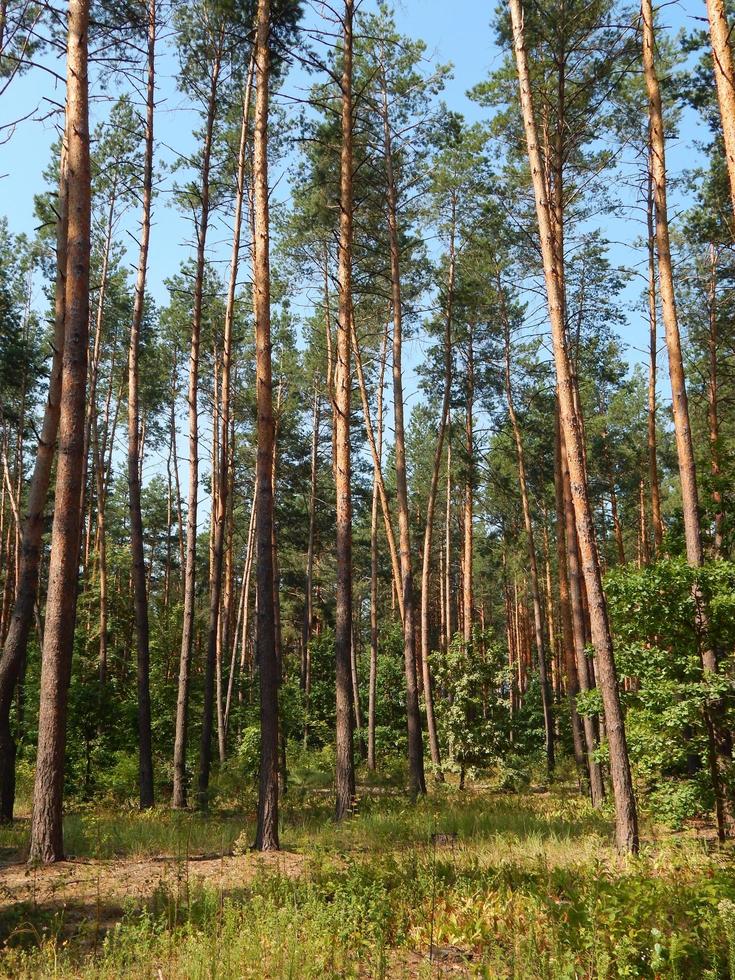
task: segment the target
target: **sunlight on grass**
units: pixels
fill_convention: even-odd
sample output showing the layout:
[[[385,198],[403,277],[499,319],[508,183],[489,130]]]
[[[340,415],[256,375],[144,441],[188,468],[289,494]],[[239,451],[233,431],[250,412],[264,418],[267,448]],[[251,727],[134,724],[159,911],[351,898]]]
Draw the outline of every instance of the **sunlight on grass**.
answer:
[[[445,788],[413,806],[401,795],[365,796],[358,815],[339,826],[330,820],[332,798],[308,792],[293,796],[284,807],[283,846],[307,856],[306,872],[296,877],[265,871],[234,893],[194,887],[186,897],[157,888],[143,910],[134,907],[106,933],[62,909],[24,907],[13,911],[0,969],[6,977],[57,977],[277,978],[437,976],[427,956],[431,945],[460,961],[461,975],[493,977],[730,977],[735,969],[735,877],[731,851],[710,853],[702,841],[668,835],[656,840],[653,827],[640,858],[620,860],[612,848],[609,815],[594,812],[586,801],[558,790],[548,794],[461,793]],[[219,812],[207,817],[160,810],[149,813],[69,814],[66,822],[70,851],[92,857],[162,855],[228,854],[239,836],[248,841],[252,830],[239,815]],[[19,846],[27,826],[2,829],[4,846]]]

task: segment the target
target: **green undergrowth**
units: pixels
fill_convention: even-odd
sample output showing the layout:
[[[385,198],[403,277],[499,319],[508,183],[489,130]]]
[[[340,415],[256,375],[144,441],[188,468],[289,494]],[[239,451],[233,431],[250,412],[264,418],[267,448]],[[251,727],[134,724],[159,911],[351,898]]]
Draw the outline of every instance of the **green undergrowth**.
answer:
[[[294,878],[267,871],[236,892],[192,889],[187,900],[159,889],[145,909],[131,907],[105,932],[76,910],[18,907],[5,924],[0,973],[7,977],[264,978],[449,976],[578,978],[585,977],[735,978],[735,871],[731,850],[717,850],[704,840],[645,827],[645,841],[640,858],[620,860],[612,849],[610,815],[594,813],[585,801],[562,791],[516,795],[480,791],[461,794],[445,787],[413,806],[400,795],[366,795],[356,816],[337,827],[329,818],[330,798],[306,795],[284,807],[283,847],[306,855],[302,873]],[[205,818],[155,811],[153,815],[126,815],[113,835],[114,814],[71,815],[66,823],[80,850],[92,855],[102,839],[114,854],[225,852],[252,832],[237,815],[222,812]]]

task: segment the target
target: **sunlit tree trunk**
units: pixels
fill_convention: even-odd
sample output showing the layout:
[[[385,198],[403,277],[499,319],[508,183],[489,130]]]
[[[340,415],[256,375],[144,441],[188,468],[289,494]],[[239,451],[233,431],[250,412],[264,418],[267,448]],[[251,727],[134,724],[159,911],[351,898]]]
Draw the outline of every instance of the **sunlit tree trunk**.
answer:
[[[649,145],[648,164],[647,218],[648,284],[649,342],[649,362],[647,434],[648,463],[651,503],[651,510],[654,540],[654,552],[657,556],[661,551],[663,540],[663,523],[662,519],[657,454],[657,395],[657,356],[658,350],[655,251],[655,225],[652,166],[652,152]]]
[[[279,849],[278,826],[278,774],[279,728],[278,705],[279,668],[277,655],[274,586],[273,521],[273,465],[275,433],[272,391],[269,233],[268,134],[270,60],[269,34],[270,26],[270,0],[259,0],[258,6],[255,61],[257,78],[253,162],[254,245],[253,268],[253,288],[256,342],[257,450],[257,501],[256,524],[257,562],[257,654],[260,685],[260,720],[261,736],[258,814],[255,848],[262,851]]]
[[[214,709],[215,682],[222,601],[224,556],[228,507],[230,440],[232,334],[235,309],[235,299],[239,264],[247,155],[246,151],[249,132],[250,100],[253,66],[252,55],[243,100],[236,178],[234,223],[227,298],[225,310],[222,349],[221,382],[219,419],[215,419],[215,433],[219,428],[218,447],[219,458],[215,460],[216,484],[217,493],[213,495],[212,521],[213,527],[212,564],[203,711],[198,781],[198,806],[206,809],[208,794]],[[221,723],[217,729],[224,734]]]
[[[731,44],[731,29],[727,20],[724,0],[707,0],[707,4],[714,69],[721,120],[732,203],[735,213],[735,77]]]
[[[67,136],[68,226],[65,307],[65,328],[59,432],[59,445],[40,690],[37,756],[30,841],[29,860],[47,863],[64,859],[62,813],[67,706],[75,628],[81,521],[81,492],[87,376],[91,215],[91,187],[88,97],[88,47],[89,7],[86,0],[70,0],[68,18],[67,67]]]
[[[616,833],[618,848],[624,852],[638,852],[637,815],[606,602],[585,471],[582,435],[574,398],[573,381],[566,344],[563,287],[563,270],[556,261],[550,211],[536,129],[520,0],[509,0],[519,83],[521,105],[537,213],[556,369],[562,431],[565,441],[574,509],[591,620],[592,635],[605,713],[616,814]]]
[[[368,709],[368,743],[367,766],[373,772],[376,768],[376,730],[377,678],[379,637],[378,618],[378,542],[379,468],[373,467],[373,489],[371,513],[371,534],[370,538],[371,558],[370,611],[370,659]],[[383,425],[384,385],[387,354],[388,330],[386,326],[381,347],[379,375],[377,393],[377,413],[376,417],[378,462],[382,465]]]
[[[720,464],[719,407],[718,348],[717,293],[717,254],[714,244],[710,244],[710,276],[708,288],[708,327],[707,340],[708,362],[707,399],[710,457],[710,470],[713,482],[712,499],[715,507],[714,526],[713,552],[716,557],[721,554],[723,545],[723,527],[722,496],[719,485],[721,471]]]
[[[336,693],[336,818],[341,820],[352,811],[355,788],[353,741],[351,658],[352,612],[352,521],[350,437],[351,395],[351,335],[353,327],[352,300],[353,176],[353,109],[352,86],[354,0],[345,0],[343,19],[343,59],[341,85],[341,127],[339,257],[339,318],[337,332],[334,405],[335,409],[334,455],[336,494],[337,595],[335,627]]]
[[[401,575],[401,590],[403,598],[403,620],[404,658],[406,681],[406,706],[408,737],[409,789],[411,796],[426,792],[423,759],[423,742],[418,692],[414,595],[405,443],[402,350],[403,330],[396,184],[394,174],[392,144],[386,82],[383,77],[382,107],[390,261],[393,326],[393,380],[394,444]]]
[[[672,394],[672,404],[681,489],[687,560],[692,566],[699,567],[704,561],[699,512],[695,462],[675,294],[668,221],[666,160],[661,93],[655,65],[655,35],[651,0],[642,0],[641,7],[643,39],[643,65],[649,103],[656,238],[661,303],[669,361],[669,372]],[[711,775],[715,798],[719,837],[726,835],[726,825],[732,823],[731,802],[726,791],[728,763],[731,752],[728,733],[722,718],[723,703],[719,699],[706,707]],[[709,623],[704,601],[699,590],[694,589],[700,635],[704,638],[701,659],[705,675],[714,675],[718,672],[717,655],[708,633]]]

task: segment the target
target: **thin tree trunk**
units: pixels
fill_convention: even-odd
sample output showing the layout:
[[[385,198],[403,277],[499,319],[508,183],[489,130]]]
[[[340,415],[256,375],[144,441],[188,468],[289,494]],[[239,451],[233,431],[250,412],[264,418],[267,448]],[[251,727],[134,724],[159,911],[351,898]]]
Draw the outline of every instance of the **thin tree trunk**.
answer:
[[[539,664],[539,675],[544,723],[547,773],[552,775],[555,763],[554,742],[554,724],[548,675],[546,647],[544,633],[543,613],[533,526],[527,485],[524,446],[513,399],[511,368],[510,329],[502,284],[498,281],[504,332],[505,372],[505,388],[507,404],[516,450],[519,486],[527,545],[532,601],[533,605],[536,648]]]
[[[222,594],[225,536],[229,502],[228,493],[230,447],[229,443],[231,402],[230,390],[233,326],[241,240],[242,215],[244,202],[251,91],[254,61],[251,56],[243,102],[237,168],[234,223],[229,280],[224,322],[221,375],[220,418],[214,420],[215,435],[219,427],[219,458],[215,460],[215,471],[217,475],[217,491],[213,498],[212,517],[213,531],[209,618],[205,667],[204,696],[198,780],[198,805],[200,809],[207,809],[210,769],[215,687],[215,677],[218,661],[218,645]],[[218,711],[220,740],[220,757],[224,750],[221,711]],[[217,687],[221,692],[221,677]],[[215,415],[218,401],[215,397]]]
[[[649,104],[656,233],[660,295],[669,359],[669,371],[672,394],[672,403],[683,508],[683,515],[687,560],[693,567],[701,567],[704,558],[699,517],[696,472],[675,295],[668,222],[665,147],[661,95],[655,64],[655,40],[651,0],[642,0],[641,7],[643,38],[643,64]],[[732,822],[731,802],[726,792],[729,749],[729,739],[722,717],[723,705],[720,699],[705,708],[708,732],[710,769],[715,798],[719,838],[725,838],[727,824]],[[703,640],[701,659],[705,676],[718,673],[717,655],[708,633],[708,615],[699,588],[694,588],[699,633]]]
[[[417,680],[415,614],[405,442],[402,361],[402,310],[397,212],[397,198],[394,174],[386,79],[382,76],[383,100],[382,105],[389,247],[390,253],[393,326],[393,371],[394,444],[401,575],[401,589],[403,596],[403,610],[404,660],[406,680],[406,706],[408,739],[409,791],[412,797],[426,792],[423,758],[423,744]]]
[[[451,429],[451,406],[447,422],[446,494],[445,507],[445,577],[443,585],[445,596],[446,643],[448,650],[453,638],[452,595],[451,556],[451,486],[452,464]]]
[[[352,84],[354,0],[345,0],[343,19],[344,36],[343,45],[341,128],[339,252],[339,319],[337,333],[337,359],[335,375],[335,429],[334,452],[336,495],[336,527],[337,583],[335,633],[336,687],[336,819],[341,820],[352,811],[355,788],[353,741],[351,660],[350,650],[352,627],[352,540],[351,459],[350,455],[351,373],[352,291],[353,183],[353,114]]]
[[[190,352],[188,399],[189,431],[189,477],[184,590],[183,624],[177,699],[174,751],[174,774],[172,807],[185,808],[187,804],[187,779],[186,764],[188,732],[190,669],[194,641],[199,460],[198,411],[199,357],[207,236],[210,206],[210,173],[214,124],[216,111],[220,70],[220,57],[218,52],[212,65],[202,153],[201,186],[201,211],[198,223],[196,268],[194,286]]]
[[[469,333],[467,355],[467,392],[465,410],[466,468],[463,509],[463,578],[462,601],[463,634],[465,643],[469,644],[472,640],[473,620],[473,473],[474,466],[473,421],[474,385],[474,357],[473,334],[474,326],[471,322],[468,326]]]
[[[714,525],[713,554],[717,556],[721,555],[723,544],[723,528],[722,495],[719,487],[720,473],[719,403],[718,350],[717,295],[717,254],[714,244],[710,244],[710,278],[708,290],[708,332],[707,336],[708,366],[707,402],[710,452],[710,470],[713,482],[712,499],[715,508]]]
[[[87,56],[89,9],[87,0],[69,0],[67,64],[67,125],[68,233],[65,305],[65,329],[59,433],[59,443],[44,644],[41,674],[37,756],[29,860],[48,863],[64,859],[62,813],[67,707],[75,629],[81,519],[81,494],[89,323],[89,278],[91,222],[91,190]]]
[[[648,394],[647,433],[648,461],[652,519],[654,538],[654,554],[660,554],[663,541],[663,523],[661,511],[660,489],[657,456],[657,430],[656,421],[657,403],[656,399],[657,377],[657,320],[656,297],[655,240],[655,225],[652,164],[652,151],[649,145],[648,162],[647,224],[649,338],[649,371]]]
[[[140,444],[139,377],[139,359],[140,335],[144,309],[151,222],[154,141],[156,21],[157,17],[156,0],[149,0],[148,11],[146,124],[142,200],[141,236],[129,346],[128,369],[128,474],[132,570],[137,648],[138,735],[139,765],[139,801],[141,810],[154,805],[154,795],[151,722],[149,626],[141,502],[140,464],[143,456]]]
[[[562,430],[565,440],[577,529],[590,612],[592,634],[605,713],[616,814],[616,833],[618,848],[624,852],[638,852],[637,815],[606,602],[585,471],[583,439],[575,403],[573,382],[566,345],[562,264],[556,260],[550,211],[536,129],[520,0],[509,0],[518,73],[521,103],[531,174],[534,188],[556,369]]]
[[[352,345],[365,425],[365,429],[373,461],[374,474],[377,480],[387,544],[390,556],[394,587],[398,602],[399,612],[402,622],[404,618],[404,603],[402,591],[399,587],[401,577],[399,552],[392,523],[389,501],[382,470],[382,460],[378,451],[376,438],[370,414],[367,386],[362,363],[362,358],[353,315],[352,322]]]
[[[268,130],[270,63],[269,31],[270,27],[270,0],[258,0],[255,62],[257,78],[253,162],[254,245],[253,268],[253,291],[256,337],[257,433],[257,500],[256,523],[257,560],[257,654],[260,685],[260,711],[261,745],[257,824],[255,848],[262,851],[279,850],[278,825],[279,718],[278,705],[279,665],[277,657],[274,585],[273,525],[274,515],[273,486],[274,429],[271,351],[268,168]]]
[[[10,714],[14,691],[25,660],[28,640],[37,602],[45,511],[59,425],[65,328],[65,303],[68,225],[67,188],[66,135],[61,148],[60,179],[57,213],[55,310],[52,349],[53,353],[47,398],[27,505],[27,513],[22,535],[20,564],[16,584],[15,603],[0,659],[0,821],[12,821],[15,795],[15,769],[16,745],[10,726]]]
[[[374,466],[373,475],[373,490],[371,514],[371,563],[370,626],[371,632],[368,713],[368,768],[373,772],[376,768],[376,720],[378,649],[379,640],[378,617],[378,508],[379,502],[378,469]],[[387,324],[383,334],[377,394],[377,451],[378,461],[382,466],[383,426],[384,387],[388,337]]]
[[[313,583],[316,505],[318,468],[318,451],[320,420],[320,403],[318,389],[315,378],[313,400],[312,423],[312,437],[310,469],[309,521],[305,578],[304,610],[302,628],[302,657],[300,683],[306,699],[306,709],[308,715],[308,699],[310,691],[310,656],[309,647],[311,640],[313,613]]]
[[[421,651],[424,693],[430,749],[435,779],[439,782],[445,781],[441,766],[441,757],[433,703],[433,689],[430,665],[430,625],[429,621],[431,556],[435,510],[445,438],[450,413],[452,373],[452,326],[456,268],[455,236],[456,232],[456,199],[452,196],[449,249],[449,263],[445,320],[444,353],[444,391],[427,504],[422,557],[421,598]],[[443,594],[444,584],[440,573],[440,594]]]

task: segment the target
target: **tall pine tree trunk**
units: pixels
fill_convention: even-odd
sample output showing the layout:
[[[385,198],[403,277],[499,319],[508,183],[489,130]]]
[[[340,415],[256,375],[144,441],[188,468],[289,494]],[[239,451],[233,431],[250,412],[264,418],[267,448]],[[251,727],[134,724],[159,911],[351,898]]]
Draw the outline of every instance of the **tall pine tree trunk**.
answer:
[[[591,628],[604,707],[610,755],[610,764],[615,800],[617,845],[622,852],[638,852],[637,814],[605,596],[586,477],[582,432],[575,404],[573,379],[566,345],[562,270],[555,254],[550,210],[537,134],[531,90],[520,0],[509,0],[519,83],[521,105],[536,206],[554,352],[562,430],[565,441],[577,530],[590,612]]]
[[[198,782],[198,806],[203,809],[207,807],[210,770],[216,671],[222,600],[224,556],[228,507],[230,436],[232,338],[241,238],[242,216],[245,193],[245,177],[253,64],[252,55],[243,100],[236,180],[234,224],[228,288],[224,321],[219,419],[215,420],[215,428],[219,427],[219,457],[215,460],[217,493],[213,497],[212,517],[213,531],[209,616]]]
[[[436,722],[434,712],[432,680],[430,666],[430,624],[429,620],[431,557],[435,510],[445,438],[450,410],[452,374],[452,326],[456,271],[456,200],[453,195],[451,206],[448,276],[444,339],[444,390],[427,503],[422,559],[421,600],[421,653],[424,693],[430,749],[435,779],[440,782],[444,781]],[[443,595],[444,583],[440,572],[439,593]]]
[[[502,284],[498,282],[504,332],[505,376],[505,388],[508,411],[515,444],[522,510],[527,544],[536,647],[539,665],[539,675],[544,723],[547,772],[551,775],[555,766],[553,714],[551,701],[552,697],[548,676],[548,663],[544,631],[543,612],[533,525],[528,492],[523,441],[513,399],[511,368],[510,329]]]
[[[174,757],[173,808],[184,808],[187,804],[187,779],[186,764],[188,732],[190,669],[194,642],[199,461],[198,406],[199,356],[206,254],[206,244],[210,213],[210,173],[214,124],[217,107],[218,86],[220,73],[220,57],[218,53],[212,65],[203,143],[200,192],[201,208],[197,232],[197,248],[191,332],[188,394],[189,440],[189,482],[184,577],[184,603],[175,728]]]
[[[707,0],[707,5],[713,58],[713,62],[724,141],[727,166],[733,210],[735,214],[735,76],[731,46],[731,29],[727,20],[724,0]]]
[[[344,36],[343,45],[341,128],[339,249],[339,316],[336,345],[334,458],[336,493],[336,534],[337,584],[335,634],[336,690],[336,816],[339,821],[351,812],[355,790],[353,735],[351,663],[352,609],[352,517],[350,440],[351,392],[352,272],[353,204],[353,113],[352,86],[353,34],[354,0],[345,0],[343,19]]]
[[[62,373],[65,336],[65,304],[68,224],[66,140],[64,135],[61,152],[59,191],[57,209],[55,307],[53,341],[53,353],[47,398],[27,505],[27,514],[22,534],[20,563],[16,584],[15,603],[0,659],[0,821],[12,821],[14,805],[16,745],[10,725],[10,714],[14,691],[23,667],[37,600],[45,512],[58,432],[62,386]]]
[[[643,40],[643,65],[649,103],[656,238],[661,304],[668,352],[673,414],[681,488],[687,560],[693,567],[700,567],[704,562],[700,522],[695,461],[676,303],[668,224],[666,159],[661,94],[655,63],[655,35],[651,0],[642,0],[641,9]],[[727,825],[733,822],[732,803],[726,790],[730,751],[729,736],[722,717],[723,706],[720,698],[705,707],[709,746],[709,762],[715,798],[719,837],[725,838]],[[709,618],[699,588],[694,588],[699,633],[703,640],[703,648],[700,653],[705,676],[718,673],[717,655],[709,633]]]
[[[426,792],[423,759],[423,744],[417,680],[415,612],[406,461],[402,364],[402,310],[397,212],[397,195],[394,173],[391,135],[386,80],[383,76],[383,101],[382,105],[390,260],[393,327],[393,371],[394,444],[401,575],[401,590],[403,598],[403,611],[404,662],[406,679],[406,705],[408,740],[409,788],[412,797]]]
[[[279,728],[278,705],[279,668],[277,654],[274,591],[273,519],[273,467],[275,428],[273,411],[270,312],[270,285],[268,171],[268,133],[270,58],[270,0],[259,0],[258,7],[255,60],[257,85],[256,90],[253,166],[254,245],[253,268],[253,287],[256,341],[257,451],[257,508],[256,512],[257,580],[257,656],[260,687],[260,717],[261,739],[257,824],[255,848],[262,851],[279,849],[278,826],[278,778]]]
[[[647,435],[648,463],[653,531],[654,537],[654,551],[657,556],[661,552],[663,540],[663,523],[661,511],[660,490],[657,455],[657,426],[656,422],[657,404],[656,394],[657,384],[657,357],[658,347],[657,324],[655,249],[655,225],[652,166],[652,152],[649,145],[648,162],[647,221],[648,282],[649,340],[649,371],[648,390]]]
[[[81,525],[81,494],[87,376],[91,215],[91,186],[88,93],[88,48],[89,6],[87,0],[70,0],[68,15],[67,70],[67,131],[68,219],[64,347],[57,470],[40,691],[37,756],[29,860],[48,863],[64,859],[62,814],[67,708],[75,630]]]
[[[151,222],[153,170],[155,90],[156,0],[149,0],[148,11],[147,85],[146,118],[140,246],[129,347],[128,370],[128,473],[132,570],[137,647],[138,736],[139,744],[139,800],[141,809],[153,806],[154,797],[151,724],[149,626],[139,472],[141,452],[140,441],[139,394],[139,369],[138,365],[141,327],[143,318]]]

